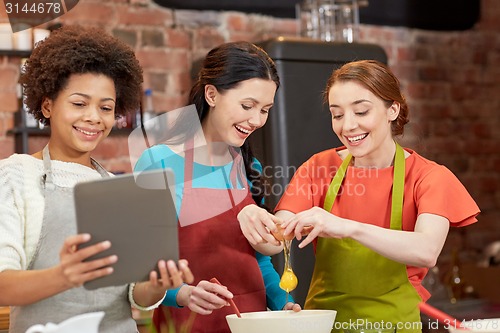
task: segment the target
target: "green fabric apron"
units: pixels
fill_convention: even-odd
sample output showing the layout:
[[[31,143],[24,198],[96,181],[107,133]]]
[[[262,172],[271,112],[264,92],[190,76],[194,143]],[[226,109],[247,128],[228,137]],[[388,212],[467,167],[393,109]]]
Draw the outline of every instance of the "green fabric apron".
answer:
[[[355,326],[397,328],[397,332],[421,332],[421,323],[418,305],[422,300],[408,279],[406,265],[391,260],[375,252],[356,241],[349,238],[344,239],[318,238],[317,242],[315,267],[305,306],[306,309],[331,309],[337,311],[333,332],[341,332],[345,329],[353,329]],[[405,170],[404,150],[396,142],[396,153],[394,167],[390,228],[394,230],[402,230],[402,216]],[[343,162],[333,179],[326,195],[324,209],[330,213],[352,157],[350,153]]]

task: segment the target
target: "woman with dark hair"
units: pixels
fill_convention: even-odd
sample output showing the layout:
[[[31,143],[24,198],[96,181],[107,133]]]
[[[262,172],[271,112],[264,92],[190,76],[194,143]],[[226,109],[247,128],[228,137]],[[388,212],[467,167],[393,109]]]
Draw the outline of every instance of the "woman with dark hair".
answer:
[[[268,253],[279,251],[283,246],[271,235],[265,235],[261,242],[252,247],[243,235],[237,217],[244,206],[253,205],[274,231],[274,216],[257,206],[262,206],[264,192],[261,177],[262,167],[252,154],[247,138],[265,124],[279,86],[279,78],[273,61],[262,49],[248,42],[233,42],[220,45],[208,53],[190,94],[189,102],[196,107],[198,127],[187,118],[188,108],[182,111],[167,137],[171,138],[146,150],[136,164],[135,171],[162,168],[172,168],[175,175],[176,206],[178,211],[180,251],[181,256],[189,260],[195,276],[195,284],[182,286],[177,292],[168,291],[163,304],[167,306],[155,311],[155,321],[158,328],[165,317],[173,318],[177,328],[190,323],[190,317],[197,313],[205,316],[195,315],[191,332],[230,332],[224,317],[233,310],[225,307],[228,299],[233,299],[242,312],[266,310],[266,306],[274,310],[289,309],[300,310],[300,306],[287,301],[286,293],[279,288],[279,277],[272,265]],[[217,278],[224,286],[209,281],[213,276]]]
[[[24,89],[26,106],[38,121],[50,126],[51,132],[48,144],[42,150],[32,155],[16,154],[0,162],[0,305],[11,306],[10,333],[23,333],[34,324],[58,323],[76,315],[96,311],[104,311],[105,315],[101,322],[99,332],[137,332],[137,326],[131,314],[131,305],[143,310],[155,307],[162,301],[166,290],[192,280],[192,275],[185,261],[179,261],[179,270],[173,261],[158,263],[159,277],[155,270],[151,272],[149,281],[115,287],[87,290],[82,287],[85,282],[111,274],[118,257],[110,255],[101,259],[86,260],[92,256],[108,249],[112,245],[106,241],[82,248],[78,246],[90,240],[91,234],[77,234],[72,190],[77,183],[111,176],[90,156],[96,147],[110,134],[116,118],[139,107],[141,95],[142,71],[132,49],[122,42],[99,29],[73,26],[65,26],[55,31],[46,39],[38,44],[24,66],[20,81]]]
[[[375,61],[355,61],[335,70],[327,82],[325,97],[331,113],[333,131],[345,146],[318,153],[305,162],[296,172],[276,208],[276,216],[284,219],[285,235],[293,233],[299,241],[306,226],[309,233],[299,245],[300,249],[313,241],[316,257],[314,271],[305,307],[311,309],[336,309],[335,333],[357,325],[408,332],[420,332],[422,328],[418,303],[428,300],[430,294],[420,285],[429,268],[435,265],[444,243],[450,226],[460,227],[475,223],[479,208],[458,179],[445,167],[424,158],[411,149],[403,149],[394,138],[402,134],[409,115],[408,106],[400,90],[399,81],[386,65]]]

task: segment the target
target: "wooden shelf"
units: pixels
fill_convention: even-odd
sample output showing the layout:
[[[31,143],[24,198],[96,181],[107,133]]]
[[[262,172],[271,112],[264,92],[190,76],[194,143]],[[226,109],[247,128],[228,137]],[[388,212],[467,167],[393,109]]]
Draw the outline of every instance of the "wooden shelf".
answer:
[[[0,49],[0,56],[18,57],[21,58],[28,58],[31,54],[32,51],[30,50],[4,50]]]
[[[47,137],[51,135],[50,126],[47,126],[42,129],[35,127],[25,127],[22,125],[26,123],[25,114],[23,111],[19,111],[14,114],[14,121],[15,127],[7,131],[7,135],[10,135],[14,136],[14,149],[15,153],[27,153],[29,148],[28,142],[30,137]],[[118,128],[114,127],[109,135],[114,136],[125,136],[130,134],[134,130],[130,128]]]
[[[13,135],[15,139],[15,153],[28,153],[28,143],[29,137],[46,137],[50,136],[50,127],[45,127],[44,129],[25,127],[27,128],[19,127],[15,127],[7,132],[8,135]],[[109,136],[125,136],[130,134],[133,129],[127,128],[123,128],[119,129],[117,128],[113,128]]]
[[[28,128],[30,127],[25,128],[19,127],[15,127],[7,132],[7,134],[11,134],[15,135],[20,134],[26,134],[30,136],[49,136],[50,134],[50,128],[38,129],[40,128]]]
[[[26,134],[30,136],[50,136],[50,127],[47,127],[43,129],[35,128],[29,128],[15,127],[7,132],[7,134],[12,135]],[[126,128],[113,128],[111,132],[110,131],[110,135],[129,135],[133,130],[134,129]]]
[[[119,135],[121,136],[128,135],[135,129],[129,128],[113,128],[110,134],[110,135],[114,136],[115,135]]]

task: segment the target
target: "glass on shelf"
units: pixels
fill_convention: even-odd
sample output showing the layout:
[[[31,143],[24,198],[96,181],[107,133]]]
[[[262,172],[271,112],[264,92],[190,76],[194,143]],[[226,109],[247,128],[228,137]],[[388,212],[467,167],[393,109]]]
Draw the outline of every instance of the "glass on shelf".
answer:
[[[461,270],[461,265],[459,257],[458,249],[454,248],[452,251],[451,265],[444,277],[444,281],[448,294],[449,299],[451,303],[455,303],[459,300],[465,298],[466,292],[466,284],[463,278]]]
[[[299,36],[330,42],[334,41],[351,43],[356,42],[359,38],[359,6],[368,6],[368,1],[364,0],[304,0],[296,6],[296,15],[299,22]]]

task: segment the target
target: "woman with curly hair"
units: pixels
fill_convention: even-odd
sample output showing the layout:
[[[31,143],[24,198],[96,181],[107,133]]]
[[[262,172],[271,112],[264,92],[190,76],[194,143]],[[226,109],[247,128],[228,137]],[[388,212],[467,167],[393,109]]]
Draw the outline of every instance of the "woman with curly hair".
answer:
[[[139,108],[142,88],[142,70],[133,52],[126,44],[98,29],[68,26],[55,31],[34,49],[23,70],[20,81],[24,89],[26,105],[35,118],[51,128],[50,140],[44,149],[32,155],[16,154],[0,162],[0,291],[0,305],[11,306],[10,333],[21,333],[35,323],[60,322],[83,312],[106,311],[99,332],[137,332],[137,327],[131,315],[131,304],[140,309],[152,308],[162,301],[167,289],[181,285],[183,280],[190,282],[192,275],[185,261],[179,261],[179,268],[171,261],[158,263],[159,275],[151,271],[149,281],[124,286],[104,288],[91,291],[82,288],[83,283],[113,273],[110,265],[117,261],[116,256],[86,261],[86,259],[109,248],[111,244],[107,241],[79,249],[79,245],[89,241],[90,234],[76,234],[76,227],[73,200],[73,189],[76,183],[111,176],[90,156],[98,144],[108,136],[117,117]]]

